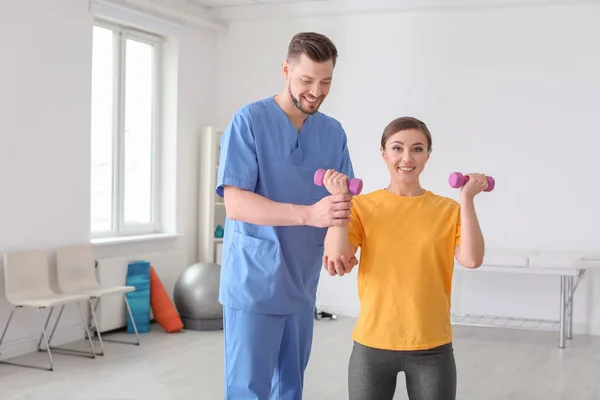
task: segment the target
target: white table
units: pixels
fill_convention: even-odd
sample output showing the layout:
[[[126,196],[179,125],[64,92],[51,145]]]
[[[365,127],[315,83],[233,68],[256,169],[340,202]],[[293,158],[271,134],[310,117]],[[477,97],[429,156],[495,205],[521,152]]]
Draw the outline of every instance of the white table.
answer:
[[[476,269],[467,269],[457,264],[455,268],[456,272],[482,273],[486,272],[535,275],[556,276],[560,277],[559,307],[559,315],[556,321],[530,319],[504,318],[492,316],[468,314],[452,314],[452,324],[491,327],[498,327],[518,329],[558,330],[559,336],[558,348],[566,348],[566,339],[573,339],[573,297],[580,282],[584,277],[588,268],[600,268],[600,255],[584,255],[557,253],[543,253],[531,252],[523,254],[515,253],[492,253],[485,258],[483,266]]]

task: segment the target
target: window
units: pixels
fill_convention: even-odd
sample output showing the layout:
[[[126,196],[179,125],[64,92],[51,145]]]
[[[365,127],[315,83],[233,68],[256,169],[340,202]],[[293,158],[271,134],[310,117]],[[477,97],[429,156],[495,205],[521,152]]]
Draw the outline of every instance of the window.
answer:
[[[93,32],[91,139],[91,232],[93,237],[105,237],[153,233],[158,231],[158,163],[156,150],[159,132],[158,127],[159,48],[160,38],[155,36],[119,26],[97,22]]]

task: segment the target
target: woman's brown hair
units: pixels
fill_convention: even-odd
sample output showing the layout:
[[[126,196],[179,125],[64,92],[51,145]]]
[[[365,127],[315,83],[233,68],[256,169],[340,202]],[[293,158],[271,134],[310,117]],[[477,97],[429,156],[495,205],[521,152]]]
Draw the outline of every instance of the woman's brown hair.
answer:
[[[381,140],[381,147],[385,150],[385,145],[390,137],[401,131],[405,130],[414,129],[418,130],[424,134],[427,139],[428,151],[430,151],[432,146],[432,140],[431,135],[425,123],[415,118],[411,117],[400,117],[390,122],[385,128],[382,135]]]

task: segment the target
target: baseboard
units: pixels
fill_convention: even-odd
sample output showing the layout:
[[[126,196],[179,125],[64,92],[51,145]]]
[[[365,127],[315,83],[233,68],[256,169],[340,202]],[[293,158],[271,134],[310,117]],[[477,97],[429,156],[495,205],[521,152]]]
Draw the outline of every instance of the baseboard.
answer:
[[[573,326],[573,332],[575,335],[582,334],[590,335],[595,336],[600,336],[600,325],[596,324],[574,323]]]
[[[41,335],[41,329],[38,335],[30,335],[27,337],[8,342],[3,343],[0,349],[0,360],[8,360],[8,359],[36,352],[38,343]],[[51,346],[61,346],[65,344],[79,341],[85,338],[84,330],[81,324],[69,327],[57,328],[51,342]]]

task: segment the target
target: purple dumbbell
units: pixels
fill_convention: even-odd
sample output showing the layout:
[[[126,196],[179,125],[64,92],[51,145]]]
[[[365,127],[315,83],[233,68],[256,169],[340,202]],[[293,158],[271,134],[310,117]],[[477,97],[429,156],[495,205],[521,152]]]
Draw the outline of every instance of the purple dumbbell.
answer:
[[[356,178],[347,181],[349,192],[354,195],[357,195],[361,193],[363,186],[363,180]],[[323,169],[319,169],[315,172],[314,179],[314,183],[319,186],[323,186],[324,175],[327,171]]]
[[[469,179],[469,177],[464,175],[459,172],[454,172],[450,174],[449,181],[450,186],[454,188],[459,188],[463,186]],[[486,176],[488,184],[488,187],[483,191],[490,192],[494,189],[495,185],[495,180],[490,176]]]

